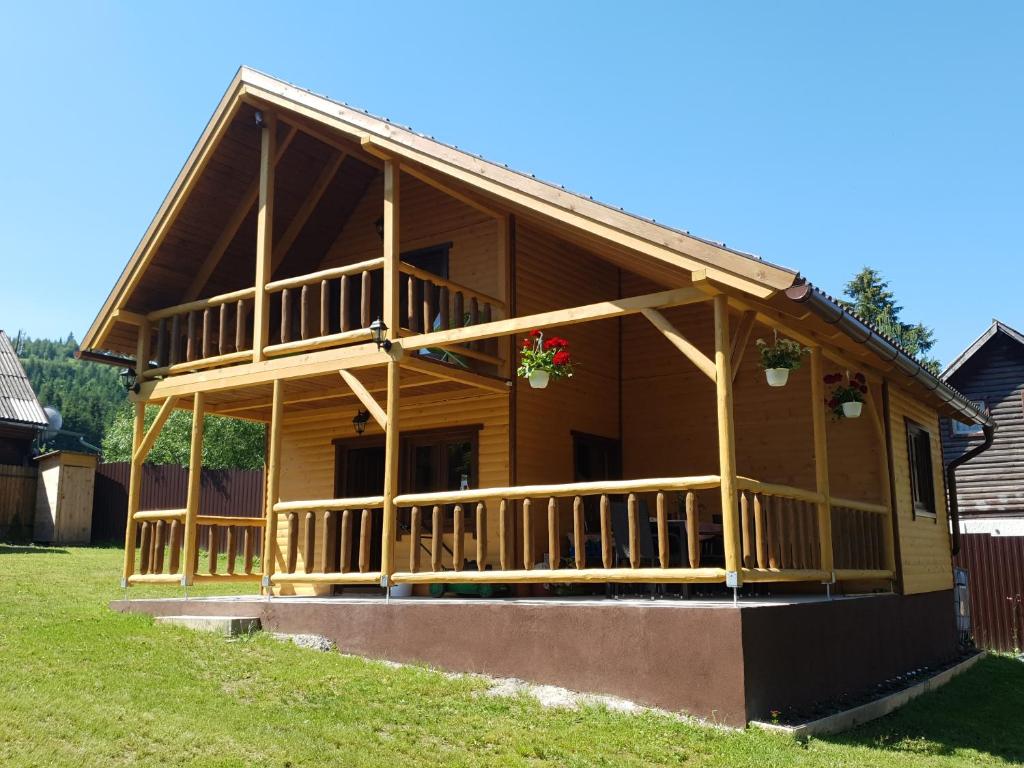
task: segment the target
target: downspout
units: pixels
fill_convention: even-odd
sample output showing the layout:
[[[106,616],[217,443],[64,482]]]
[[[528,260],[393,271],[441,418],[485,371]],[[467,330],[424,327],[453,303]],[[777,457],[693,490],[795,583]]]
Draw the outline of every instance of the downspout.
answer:
[[[979,455],[993,445],[995,426],[983,426],[984,441],[962,455],[949,462],[946,468],[946,481],[948,496],[948,502],[952,534],[952,553],[955,557],[959,552],[960,546],[959,513],[957,495],[956,476],[955,472],[957,468]]]

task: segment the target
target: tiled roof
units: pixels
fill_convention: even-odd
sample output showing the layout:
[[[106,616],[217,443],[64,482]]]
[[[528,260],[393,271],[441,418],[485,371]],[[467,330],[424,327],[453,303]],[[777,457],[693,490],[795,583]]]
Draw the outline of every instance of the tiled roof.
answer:
[[[33,390],[26,374],[7,335],[0,329],[0,422],[17,423],[42,427],[48,424],[46,416]]]

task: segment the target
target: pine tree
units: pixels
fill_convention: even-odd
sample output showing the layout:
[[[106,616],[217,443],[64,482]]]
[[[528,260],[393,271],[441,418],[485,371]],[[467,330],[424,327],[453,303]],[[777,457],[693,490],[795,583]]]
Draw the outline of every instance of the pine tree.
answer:
[[[900,317],[903,307],[896,302],[895,295],[889,288],[889,283],[878,270],[866,266],[845,285],[844,293],[851,301],[840,301],[844,307],[894,340],[925,368],[937,375],[941,370],[940,360],[927,355],[936,343],[933,330],[920,323],[912,324],[903,322]]]

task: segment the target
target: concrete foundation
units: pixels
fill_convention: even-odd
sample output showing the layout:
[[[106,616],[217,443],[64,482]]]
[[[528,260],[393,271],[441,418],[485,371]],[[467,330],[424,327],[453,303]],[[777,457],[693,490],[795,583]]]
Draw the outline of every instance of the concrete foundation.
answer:
[[[692,714],[734,726],[768,717],[769,711],[862,692],[899,673],[949,660],[956,654],[951,591],[912,596],[882,595],[828,599],[797,597],[741,600],[738,605],[718,600],[481,599],[281,598],[217,598],[114,601],[111,609],[160,616],[258,616],[264,629],[275,632],[320,634],[332,640],[342,652],[408,663],[422,663],[448,670],[518,678],[580,691],[615,695],[648,705]]]

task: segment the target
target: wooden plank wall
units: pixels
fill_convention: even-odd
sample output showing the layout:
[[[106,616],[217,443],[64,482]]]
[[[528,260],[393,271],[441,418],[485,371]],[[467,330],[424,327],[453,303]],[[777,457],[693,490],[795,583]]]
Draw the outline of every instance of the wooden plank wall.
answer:
[[[297,411],[290,415],[286,406],[282,437],[281,500],[296,500],[334,497],[335,459],[334,439],[354,437],[352,424],[353,410],[327,407],[321,409]],[[435,396],[403,396],[400,410],[400,427],[402,432],[465,425],[482,425],[479,435],[479,477],[481,486],[503,486],[509,484],[509,464],[508,460],[509,398],[503,395],[470,393],[442,400]],[[287,545],[288,526],[282,517],[278,530],[277,569],[284,569],[283,553]],[[403,570],[408,562],[409,537],[402,536],[396,549],[396,562]],[[497,530],[497,509],[488,507],[488,530]],[[327,592],[330,588],[297,586],[297,593]],[[492,561],[497,559],[497,536],[489,540],[489,553]],[[323,526],[316,531],[318,558],[323,552]],[[380,428],[371,421],[364,435],[380,434]],[[304,538],[304,524],[300,515],[299,542]],[[283,585],[282,594],[292,593],[291,585]],[[301,548],[296,567],[303,567]],[[313,564],[314,569],[321,569],[324,564],[320,561]],[[466,552],[476,551],[473,547],[467,547]]]
[[[643,317],[627,317],[623,322],[623,398],[624,466],[626,478],[706,474],[718,474],[718,461],[714,383],[689,362]],[[756,338],[772,339],[770,329],[756,324],[734,382],[734,407],[738,474],[761,480],[813,489],[815,481],[809,370],[809,362],[791,375],[790,382],[783,388],[767,387],[756,350]],[[831,488],[834,495],[873,502],[884,502],[888,494],[881,479],[878,437],[866,413],[858,420],[829,420],[827,428]],[[710,303],[667,310],[665,314],[679,330],[706,355],[713,358],[713,318]],[[624,278],[625,296],[655,289],[650,283]],[[718,502],[709,495],[703,500],[714,513],[720,511]],[[738,315],[730,317],[734,327],[738,322]]]
[[[895,386],[890,386],[890,425],[892,438],[893,476],[896,496],[898,536],[904,594],[911,594],[952,588],[951,554],[941,447],[939,436],[939,418],[935,411],[913,399],[907,392]],[[936,517],[915,517],[912,502],[905,418],[915,421],[931,432],[933,482],[935,491]]]
[[[960,515],[1024,514],[1024,353],[1019,343],[998,332],[966,363],[950,377],[949,383],[972,399],[984,401],[998,425],[992,446],[957,470],[957,486]],[[947,463],[984,441],[981,435],[968,437],[953,435],[950,420],[944,418],[941,425],[944,456]]]
[[[0,465],[0,542],[26,542],[32,539],[37,481],[37,468],[33,466],[26,467],[18,465]]]
[[[498,291],[497,258],[497,221],[403,173],[401,181],[400,243],[403,252],[450,242],[450,280],[492,295]],[[353,212],[341,234],[325,255],[317,269],[322,269],[349,264],[381,256],[383,245],[374,223],[383,213],[383,176],[380,175],[370,183],[364,196]]]

